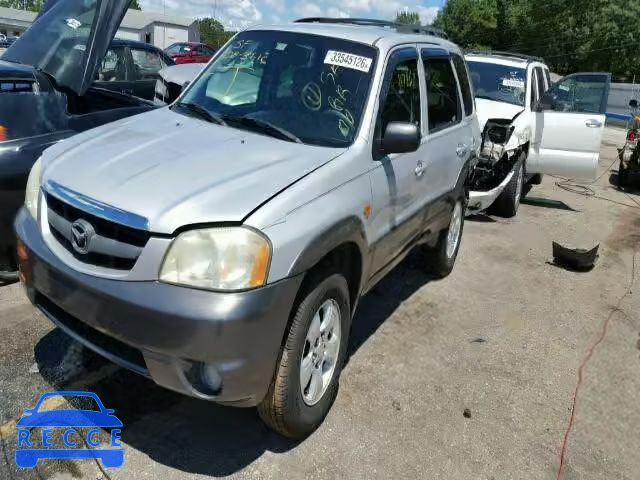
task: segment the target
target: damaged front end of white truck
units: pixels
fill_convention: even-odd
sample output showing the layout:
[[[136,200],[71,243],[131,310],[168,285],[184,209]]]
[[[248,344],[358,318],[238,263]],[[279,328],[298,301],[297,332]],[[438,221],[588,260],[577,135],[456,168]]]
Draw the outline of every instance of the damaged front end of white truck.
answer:
[[[506,217],[512,217],[516,215],[525,186],[525,162],[529,148],[530,136],[528,129],[519,132],[516,126],[519,114],[512,119],[489,119],[484,128],[477,163],[471,173],[469,181],[470,189],[468,209],[468,213],[472,215],[487,211]]]

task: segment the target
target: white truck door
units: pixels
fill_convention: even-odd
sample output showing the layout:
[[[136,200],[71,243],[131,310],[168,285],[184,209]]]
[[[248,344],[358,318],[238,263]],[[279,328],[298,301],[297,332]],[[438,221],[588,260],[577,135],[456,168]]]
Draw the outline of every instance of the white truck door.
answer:
[[[564,176],[574,179],[595,179],[597,175],[599,158],[606,118],[605,114],[607,106],[611,79],[610,73],[577,73],[564,78],[552,86],[533,107],[534,117],[530,154],[527,164],[527,172]]]

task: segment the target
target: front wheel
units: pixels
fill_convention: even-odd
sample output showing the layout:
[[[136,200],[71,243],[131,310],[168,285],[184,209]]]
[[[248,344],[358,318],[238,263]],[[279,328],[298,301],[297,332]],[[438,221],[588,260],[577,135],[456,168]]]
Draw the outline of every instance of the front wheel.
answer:
[[[449,227],[440,233],[436,246],[432,248],[425,246],[425,252],[427,259],[426,267],[429,272],[441,278],[447,277],[452,271],[456,261],[460,246],[464,227],[464,222],[465,218],[464,213],[465,208],[462,200],[460,199],[455,202]]]
[[[516,216],[522,199],[524,186],[525,172],[524,159],[520,159],[516,164],[514,174],[511,180],[505,189],[500,195],[492,207],[493,212],[499,216],[506,218],[512,218]]]
[[[346,354],[350,325],[350,306],[347,282],[341,274],[334,274],[325,278],[306,294],[300,303],[291,324],[285,344],[271,385],[265,398],[258,407],[259,414],[265,423],[275,431],[289,438],[302,439],[315,431],[325,418],[337,394],[339,378]]]

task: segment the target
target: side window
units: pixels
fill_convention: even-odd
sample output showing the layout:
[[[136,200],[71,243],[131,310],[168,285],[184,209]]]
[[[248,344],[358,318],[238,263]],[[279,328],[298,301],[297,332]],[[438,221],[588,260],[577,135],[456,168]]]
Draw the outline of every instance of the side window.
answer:
[[[463,99],[465,114],[467,116],[472,115],[474,108],[474,102],[469,79],[468,72],[465,61],[458,55],[453,55],[453,61],[460,84]]]
[[[537,67],[535,68],[536,74],[536,79],[538,91],[538,97],[541,98],[547,89],[545,86],[544,73],[542,68],[541,67]]]
[[[591,113],[604,114],[606,110],[610,77],[605,74],[577,74],[565,78],[553,85],[544,96],[544,109],[562,112],[581,113]]]
[[[421,118],[420,87],[419,83],[418,64],[417,58],[398,63],[395,67],[391,79],[387,96],[385,100],[381,116],[381,135],[385,131],[389,123],[394,122],[401,122],[410,123],[420,126]]]
[[[149,50],[132,48],[131,53],[133,62],[134,76],[134,80],[151,80],[157,78],[157,74],[164,66],[160,55],[156,52]]]
[[[125,81],[127,80],[127,69],[124,48],[110,48],[107,52],[98,71],[97,80],[102,82]]]
[[[462,114],[459,103],[457,85],[451,63],[448,58],[425,59],[424,64],[427,82],[427,92],[429,123],[429,132],[441,130],[456,124],[461,121]]]

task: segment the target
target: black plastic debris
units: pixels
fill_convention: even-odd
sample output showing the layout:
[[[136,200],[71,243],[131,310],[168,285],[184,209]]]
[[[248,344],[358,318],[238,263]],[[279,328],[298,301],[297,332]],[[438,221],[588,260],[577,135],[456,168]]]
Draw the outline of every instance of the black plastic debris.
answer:
[[[599,257],[598,253],[600,245],[590,250],[582,249],[572,249],[553,242],[553,264],[559,267],[575,271],[589,271],[593,269]]]
[[[463,412],[463,416],[468,419],[471,418],[471,410],[469,408],[465,408]]]

